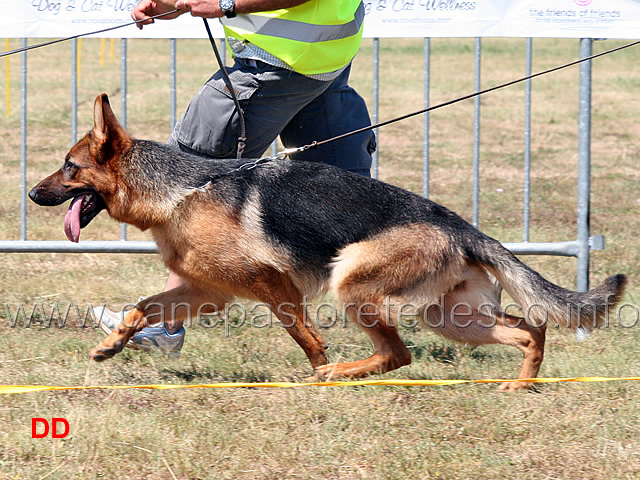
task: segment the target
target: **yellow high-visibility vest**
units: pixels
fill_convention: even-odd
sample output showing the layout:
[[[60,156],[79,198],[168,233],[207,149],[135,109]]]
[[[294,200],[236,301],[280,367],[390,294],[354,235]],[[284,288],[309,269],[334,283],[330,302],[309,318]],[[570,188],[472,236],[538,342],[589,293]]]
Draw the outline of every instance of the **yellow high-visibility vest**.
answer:
[[[224,17],[220,19],[224,27],[226,36],[249,42],[270,53],[290,66],[294,71],[308,75],[332,72],[345,66],[353,59],[359,47],[362,35],[362,29],[365,12],[361,0],[311,0],[292,8],[249,14],[242,14],[230,19]]]

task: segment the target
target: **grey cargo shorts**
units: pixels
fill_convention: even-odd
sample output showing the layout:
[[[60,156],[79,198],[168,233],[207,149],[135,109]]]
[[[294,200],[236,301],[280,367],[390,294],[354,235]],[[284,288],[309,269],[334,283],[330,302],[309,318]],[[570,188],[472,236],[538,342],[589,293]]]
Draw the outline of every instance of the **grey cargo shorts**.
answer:
[[[243,158],[260,158],[279,134],[284,147],[288,148],[306,145],[314,141],[320,141],[370,125],[370,120],[365,101],[348,84],[350,65],[333,81],[319,81],[285,69],[274,67],[264,63],[236,59],[234,66],[228,70],[245,117],[247,142]],[[216,72],[193,98],[174,128],[168,143],[190,152],[209,157],[228,158],[236,156],[240,125],[234,105],[220,72]],[[292,159],[326,163],[363,175],[370,175],[371,155],[376,149],[374,132],[368,131],[293,155]]]

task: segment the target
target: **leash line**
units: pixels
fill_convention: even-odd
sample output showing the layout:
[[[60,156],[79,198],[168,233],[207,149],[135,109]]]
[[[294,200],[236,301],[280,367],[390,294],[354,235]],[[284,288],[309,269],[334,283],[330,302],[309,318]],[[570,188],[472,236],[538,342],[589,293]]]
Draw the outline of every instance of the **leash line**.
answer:
[[[233,174],[237,172],[246,171],[252,170],[265,163],[276,160],[284,160],[287,154],[281,153],[275,156],[265,157],[259,158],[241,165],[236,168],[229,170],[229,171],[214,175],[208,179],[205,183],[199,186],[193,188],[204,191],[207,188],[214,182],[222,178]]]
[[[421,387],[438,386],[450,386],[466,384],[483,384],[520,382],[537,384],[550,383],[588,383],[622,381],[640,381],[640,377],[571,377],[567,378],[551,377],[544,377],[525,379],[483,379],[467,380],[463,379],[437,380],[389,379],[343,381],[307,382],[233,382],[206,384],[162,384],[128,385],[61,386],[43,385],[0,385],[0,394],[15,394],[45,391],[96,390],[146,389],[159,390],[214,388],[288,388],[311,387],[347,387],[370,386],[384,387],[389,386]]]
[[[469,99],[531,79],[561,70],[581,63],[590,60],[617,52],[640,44],[640,40],[623,45],[583,58],[558,66],[513,80],[508,82],[491,87],[459,97],[413,112],[385,121],[330,138],[322,141],[315,141],[310,144],[292,150],[296,152],[304,151],[312,148],[316,148],[328,143],[339,140],[400,121]]]
[[[209,40],[215,55],[221,73],[226,86],[233,101],[235,108],[238,113],[240,124],[240,134],[238,138],[237,155],[237,159],[241,159],[246,143],[246,125],[244,115],[228,72],[221,58],[207,20],[206,18],[202,18],[208,35]]]
[[[159,18],[179,12],[179,8],[174,10],[135,21],[110,27],[95,31],[75,35],[58,39],[12,50],[0,53],[0,58],[27,51],[51,45],[86,36],[102,33],[137,24],[142,22]]]

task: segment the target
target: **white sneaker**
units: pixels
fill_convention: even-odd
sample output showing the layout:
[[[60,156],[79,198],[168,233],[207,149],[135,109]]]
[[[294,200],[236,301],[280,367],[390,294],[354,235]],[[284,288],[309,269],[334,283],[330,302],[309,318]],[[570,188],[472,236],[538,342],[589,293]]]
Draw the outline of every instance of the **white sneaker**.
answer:
[[[119,314],[108,309],[107,310],[106,305],[101,307],[95,307],[93,310],[94,315],[99,322],[100,328],[108,335],[123,321],[124,315],[124,311]]]
[[[130,347],[143,350],[148,352],[154,350],[159,350],[166,354],[179,355],[184,342],[186,332],[183,327],[176,333],[169,333],[164,325],[157,327],[148,327],[144,328],[133,336],[129,342],[134,344]]]
[[[148,351],[159,350],[164,353],[169,354],[179,355],[184,342],[186,332],[183,326],[177,333],[169,333],[166,329],[164,325],[160,326],[145,327],[134,335],[125,346],[132,349]],[[92,309],[99,322],[100,327],[108,336],[123,320],[125,312],[116,313],[103,306]]]

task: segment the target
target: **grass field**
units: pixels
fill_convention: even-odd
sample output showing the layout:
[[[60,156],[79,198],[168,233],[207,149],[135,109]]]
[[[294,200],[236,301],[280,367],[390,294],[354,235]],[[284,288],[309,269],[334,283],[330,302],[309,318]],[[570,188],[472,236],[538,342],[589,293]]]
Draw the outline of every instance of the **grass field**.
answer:
[[[478,479],[631,479],[640,477],[639,385],[635,382],[544,384],[531,393],[503,394],[492,385],[466,385],[451,387],[384,387],[143,391],[139,390],[52,392],[0,396],[0,479],[130,478],[135,479]],[[167,272],[155,255],[59,254],[0,254],[0,384],[106,385],[175,384],[301,380],[312,372],[302,351],[277,327],[191,325],[180,359],[127,351],[102,364],[89,362],[86,354],[103,336],[92,324],[79,325],[88,306],[106,303],[114,309],[162,289]],[[580,343],[565,329],[550,330],[541,376],[635,376],[640,374],[640,330],[633,310],[640,302],[639,273],[640,159],[640,51],[637,47],[594,61],[591,230],[606,237],[606,250],[592,253],[591,285],[621,271],[630,277],[624,314]],[[578,69],[574,67],[533,81],[531,241],[562,241],[576,238]],[[524,86],[519,85],[482,97],[481,199],[480,228],[503,242],[522,240]],[[29,53],[28,142],[28,182],[30,186],[60,166],[70,145],[70,46],[63,44]],[[421,327],[403,329],[402,335],[413,352],[414,363],[382,378],[443,379],[513,378],[522,359],[517,350],[500,346],[471,349],[446,341]],[[431,197],[470,219],[473,100],[431,114]],[[161,40],[129,41],[128,127],[134,136],[164,141],[169,133],[169,42]],[[422,107],[422,40],[381,40],[381,121]],[[10,58],[12,114],[6,115],[6,83],[0,95],[0,227],[3,239],[19,239],[19,56]],[[380,179],[420,193],[422,182],[422,117],[383,128],[379,135]],[[473,40],[432,40],[432,104],[473,91]],[[92,103],[97,93],[108,92],[117,115],[121,99],[119,61],[100,63],[100,40],[83,40],[78,100],[80,133],[92,127]],[[524,75],[524,39],[484,39],[481,83],[486,87]],[[206,41],[178,42],[178,102],[180,111],[216,67]],[[366,336],[354,326],[341,324],[325,330],[330,361],[360,359],[372,351]],[[28,238],[64,240],[62,222],[66,206],[46,209],[28,204]],[[578,58],[578,40],[534,40],[534,72]],[[552,281],[571,288],[575,285],[575,259],[559,257],[522,257]],[[31,418],[66,417],[71,431],[65,439],[31,439]],[[352,85],[371,101],[371,42],[366,40],[353,68]],[[83,240],[118,239],[120,227],[102,214],[83,233]],[[47,318],[55,306],[63,313],[72,306],[65,326],[47,325]],[[28,328],[11,322],[21,305],[36,318]],[[604,41],[594,44],[596,53],[622,42]],[[148,235],[129,229],[130,239],[148,239]]]

